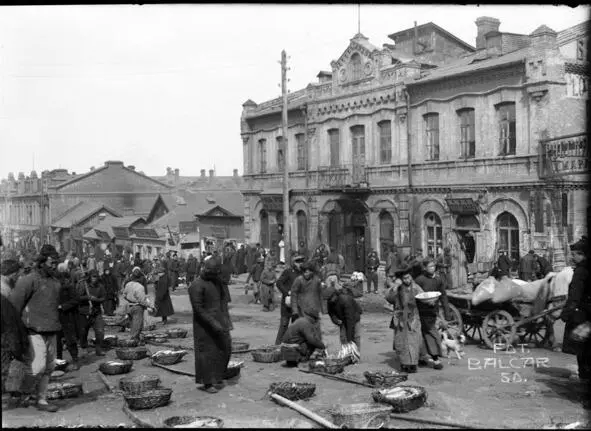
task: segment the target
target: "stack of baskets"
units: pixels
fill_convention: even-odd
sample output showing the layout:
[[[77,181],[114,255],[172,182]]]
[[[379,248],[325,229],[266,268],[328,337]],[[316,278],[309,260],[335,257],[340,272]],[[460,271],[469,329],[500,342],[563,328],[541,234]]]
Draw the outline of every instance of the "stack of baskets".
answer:
[[[169,338],[185,338],[187,335],[188,331],[187,329],[179,328],[173,328],[168,330],[167,329],[166,333]]]
[[[133,366],[133,362],[129,360],[122,360],[120,361],[108,361],[100,364],[99,369],[103,374],[112,375],[124,374],[130,372]]]
[[[127,348],[128,347],[138,347],[139,343],[139,341],[138,340],[130,339],[118,339],[117,342],[116,346],[119,347]]]
[[[124,393],[124,398],[129,408],[134,410],[145,409],[150,409],[167,405],[172,394],[172,389],[159,387],[160,381],[159,377],[154,375],[139,375],[137,376],[121,378],[119,384],[120,388]]]
[[[307,399],[313,396],[317,385],[310,383],[288,382],[279,382],[277,383],[273,383],[270,385],[269,392],[274,393],[290,400],[294,401]]]
[[[278,362],[282,360],[281,346],[277,345],[269,345],[267,346],[262,346],[256,349],[251,352],[253,358],[255,362],[268,363]]]
[[[124,360],[139,360],[147,357],[148,353],[148,349],[145,347],[131,347],[127,348],[117,348],[115,351],[117,358]]]
[[[380,428],[388,421],[390,412],[393,411],[391,407],[373,403],[358,403],[360,404],[342,405],[336,406],[328,410],[332,417],[334,424],[340,427],[365,429],[370,428]]]
[[[363,374],[369,384],[378,387],[391,387],[403,382],[408,379],[408,373],[400,373],[394,370],[390,370],[388,371],[367,371]]]
[[[175,351],[169,350],[162,350],[157,352],[151,356],[151,360],[152,364],[165,365],[173,365],[179,362],[188,352],[184,350]]]

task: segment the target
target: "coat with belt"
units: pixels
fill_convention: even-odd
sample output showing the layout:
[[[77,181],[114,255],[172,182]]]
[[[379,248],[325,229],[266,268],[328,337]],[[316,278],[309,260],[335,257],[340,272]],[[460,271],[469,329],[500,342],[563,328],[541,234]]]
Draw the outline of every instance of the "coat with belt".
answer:
[[[402,365],[418,365],[419,355],[422,342],[421,323],[419,314],[416,303],[415,296],[422,291],[421,287],[413,281],[410,286],[400,283],[394,283],[393,287],[390,287],[386,293],[386,300],[394,306],[394,309],[390,328],[394,330],[394,337],[393,348],[397,353],[399,359]]]
[[[218,276],[209,277],[203,274],[194,281],[189,288],[189,296],[193,311],[193,332],[195,351],[195,379],[197,383],[214,384],[222,381],[230,358],[231,351],[230,323],[222,305],[226,300],[222,283]]]

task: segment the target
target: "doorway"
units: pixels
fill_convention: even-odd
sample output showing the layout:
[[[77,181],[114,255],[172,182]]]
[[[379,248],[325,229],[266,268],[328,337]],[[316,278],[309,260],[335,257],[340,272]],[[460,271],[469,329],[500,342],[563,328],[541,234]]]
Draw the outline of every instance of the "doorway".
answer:
[[[465,247],[466,262],[469,264],[473,264],[476,257],[476,232],[480,232],[480,225],[477,219],[474,215],[459,215],[456,220],[456,230],[460,237]]]

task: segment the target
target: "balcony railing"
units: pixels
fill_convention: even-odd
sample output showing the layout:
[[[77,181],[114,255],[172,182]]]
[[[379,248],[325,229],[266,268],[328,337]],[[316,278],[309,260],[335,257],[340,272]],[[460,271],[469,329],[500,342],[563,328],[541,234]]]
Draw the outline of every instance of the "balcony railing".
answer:
[[[343,164],[345,165],[331,166],[322,166],[318,168],[318,189],[325,189],[347,187],[366,187],[368,182],[368,178],[365,166],[354,164]]]

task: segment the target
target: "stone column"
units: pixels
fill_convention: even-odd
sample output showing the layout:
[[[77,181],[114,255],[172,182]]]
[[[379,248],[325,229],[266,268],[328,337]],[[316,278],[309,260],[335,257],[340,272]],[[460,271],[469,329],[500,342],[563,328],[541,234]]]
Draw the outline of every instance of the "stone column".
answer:
[[[308,251],[312,247],[316,240],[319,236],[320,232],[319,230],[320,216],[318,209],[318,205],[317,200],[315,196],[311,196],[308,198],[309,206],[308,231],[307,239],[307,243]]]
[[[407,194],[401,194],[399,201],[399,219],[400,241],[398,245],[402,253],[409,254],[411,245],[410,242],[410,220],[409,203],[409,199]]]
[[[382,258],[380,251],[381,251],[379,241],[379,227],[380,225],[379,220],[379,216],[380,210],[375,208],[371,208],[369,212],[369,225],[370,243],[370,247],[375,249],[378,253],[381,260]]]

